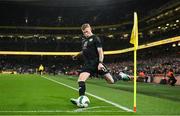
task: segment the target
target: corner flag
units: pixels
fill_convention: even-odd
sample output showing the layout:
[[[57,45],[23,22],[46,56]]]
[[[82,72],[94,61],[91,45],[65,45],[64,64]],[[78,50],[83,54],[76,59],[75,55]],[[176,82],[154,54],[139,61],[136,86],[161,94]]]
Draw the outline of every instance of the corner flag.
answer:
[[[134,44],[135,49],[137,50],[138,44],[138,21],[137,14],[138,13],[134,12],[134,23],[131,35],[130,43],[133,44]]]
[[[138,42],[138,21],[137,14],[138,13],[134,12],[134,23],[131,35],[130,43],[133,44],[134,44],[134,112],[136,112],[136,90],[137,92],[136,84],[137,70],[137,56]]]

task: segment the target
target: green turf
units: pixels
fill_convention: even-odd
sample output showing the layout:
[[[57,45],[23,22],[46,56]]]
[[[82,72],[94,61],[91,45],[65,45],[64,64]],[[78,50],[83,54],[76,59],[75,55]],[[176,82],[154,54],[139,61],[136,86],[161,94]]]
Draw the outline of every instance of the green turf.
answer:
[[[93,97],[89,96],[91,102],[90,106],[86,109],[80,109],[73,105],[69,101],[71,97],[78,97],[78,92],[62,85],[46,79],[37,75],[10,75],[0,74],[0,114],[48,114],[79,115],[129,115],[138,114],[154,115],[152,114],[161,115],[180,115],[180,87],[178,86],[172,87],[167,85],[151,84],[141,83],[137,83],[138,90],[137,99],[137,113],[128,112],[103,101],[97,99]],[[89,79],[87,82],[87,92],[113,102],[133,110],[133,82],[123,82],[121,81],[116,84],[111,85],[107,84],[104,80],[98,79]],[[77,82],[77,77],[65,76],[64,75],[58,76],[51,76],[45,75],[46,77],[71,86],[78,89]]]

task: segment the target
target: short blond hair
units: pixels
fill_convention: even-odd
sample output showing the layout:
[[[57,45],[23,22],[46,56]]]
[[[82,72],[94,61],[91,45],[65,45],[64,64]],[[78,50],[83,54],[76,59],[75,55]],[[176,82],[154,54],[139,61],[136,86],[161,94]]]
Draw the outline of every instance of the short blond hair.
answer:
[[[81,26],[81,30],[84,30],[89,27],[91,28],[90,24],[86,23]]]

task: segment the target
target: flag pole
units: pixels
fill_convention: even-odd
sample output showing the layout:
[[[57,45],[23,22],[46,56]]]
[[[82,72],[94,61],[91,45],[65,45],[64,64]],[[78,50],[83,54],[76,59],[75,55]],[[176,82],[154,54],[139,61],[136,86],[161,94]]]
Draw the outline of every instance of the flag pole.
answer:
[[[134,112],[136,112],[136,94],[137,90],[136,87],[137,89],[136,82],[137,78],[136,80],[137,76],[136,78],[137,72],[137,61],[136,63],[137,59],[137,50],[135,48],[134,53]]]
[[[137,14],[138,13],[134,12],[134,23],[131,35],[130,43],[133,44],[134,44],[134,111],[135,113],[137,109],[136,104],[136,96],[137,88],[136,84],[137,76],[137,56],[138,42],[138,21]]]

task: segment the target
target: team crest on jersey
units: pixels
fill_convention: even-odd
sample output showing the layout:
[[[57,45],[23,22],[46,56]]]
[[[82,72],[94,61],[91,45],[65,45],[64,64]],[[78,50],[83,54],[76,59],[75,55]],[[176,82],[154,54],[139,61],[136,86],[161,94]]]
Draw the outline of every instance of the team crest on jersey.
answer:
[[[89,42],[93,41],[92,37],[90,40],[89,38]]]

